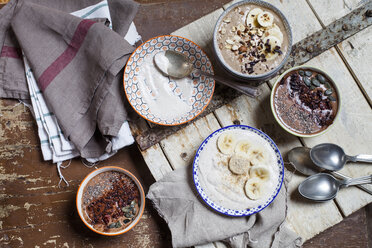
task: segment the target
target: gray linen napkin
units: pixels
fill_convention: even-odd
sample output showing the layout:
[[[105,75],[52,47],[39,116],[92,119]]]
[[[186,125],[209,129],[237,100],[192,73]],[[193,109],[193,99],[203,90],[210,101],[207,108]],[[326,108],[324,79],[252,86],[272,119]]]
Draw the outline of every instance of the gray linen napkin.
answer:
[[[24,67],[21,53],[21,49],[10,25],[16,10],[23,2],[23,0],[10,0],[4,7],[0,9],[0,98],[8,98],[25,100],[29,100],[30,95],[29,94],[24,71]],[[130,0],[108,0],[111,18],[112,20],[113,30],[123,37],[127,33],[129,26],[137,12],[138,4]],[[68,13],[81,9],[99,2],[101,0],[27,0],[27,2],[32,2]],[[119,83],[121,83],[119,76],[116,80]]]
[[[285,227],[284,222],[286,215],[286,188],[284,185],[280,192],[272,204],[259,213],[246,217],[231,217],[222,215],[211,209],[199,198],[192,180],[192,173],[189,167],[184,167],[169,173],[160,180],[151,186],[147,196],[152,202],[159,213],[166,221],[171,231],[173,247],[185,247],[204,244],[215,241],[224,241],[228,243],[234,248],[250,247],[254,248],[277,247],[299,247],[301,244],[301,238],[293,232]]]
[[[11,30],[5,33],[5,38],[12,34],[27,58],[49,107],[57,118],[60,126],[66,137],[70,139],[80,153],[83,158],[98,157],[106,152],[111,152],[112,146],[108,136],[116,136],[127,116],[124,106],[125,97],[123,92],[121,80],[123,67],[134,48],[117,33],[112,31],[103,24],[75,17],[68,13],[29,2],[18,1],[12,0],[6,12],[0,12],[0,15],[5,13],[11,16],[10,20]],[[132,1],[124,1],[128,5],[119,23],[120,33],[128,30],[139,5]],[[7,72],[15,72],[14,68],[8,68]],[[0,94],[3,98],[8,94]],[[3,58],[10,59],[10,55]],[[16,3],[16,8],[11,10]],[[2,82],[5,87],[7,82]]]

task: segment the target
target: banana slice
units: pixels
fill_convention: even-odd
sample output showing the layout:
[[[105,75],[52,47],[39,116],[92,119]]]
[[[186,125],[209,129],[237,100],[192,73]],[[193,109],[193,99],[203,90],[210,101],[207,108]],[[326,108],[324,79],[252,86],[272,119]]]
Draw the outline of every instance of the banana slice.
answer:
[[[236,154],[244,158],[249,158],[249,149],[250,149],[252,145],[249,141],[245,140],[242,140],[237,143],[235,147],[235,154]]]
[[[248,171],[250,167],[250,162],[248,159],[241,157],[237,155],[233,155],[230,159],[229,164],[229,168],[232,173],[240,175],[245,173],[248,172]]]
[[[274,16],[270,13],[266,11],[265,11],[261,13],[257,16],[257,22],[263,27],[268,27],[272,26],[274,20]]]
[[[258,22],[257,21],[257,16],[262,13],[263,13],[263,10],[259,8],[253,8],[248,14],[246,18],[246,24],[247,26],[252,28],[253,27],[258,27],[260,26]]]
[[[236,142],[236,140],[235,136],[231,133],[227,133],[229,132],[221,134],[217,141],[217,146],[221,153],[229,155],[233,153]]]
[[[250,170],[250,177],[253,178],[258,178],[263,181],[268,181],[270,178],[270,172],[267,168],[261,167],[252,167]]]
[[[283,40],[283,34],[280,29],[276,24],[272,24],[274,25],[270,27],[264,32],[264,37],[273,36],[279,40],[280,44],[282,44]]]
[[[265,37],[263,41],[265,45],[265,58],[269,61],[275,59],[278,55],[278,53],[273,52],[276,46],[281,46],[281,43],[279,39],[274,36],[267,36],[269,37]],[[269,48],[270,52],[267,52],[267,48]]]
[[[254,166],[264,164],[266,160],[266,156],[265,152],[262,148],[258,147],[255,147],[249,151],[249,155],[248,155],[252,165]]]
[[[245,193],[247,197],[253,200],[256,200],[260,198],[262,194],[262,189],[261,184],[262,186],[262,181],[258,178],[251,178],[247,180],[244,187]]]

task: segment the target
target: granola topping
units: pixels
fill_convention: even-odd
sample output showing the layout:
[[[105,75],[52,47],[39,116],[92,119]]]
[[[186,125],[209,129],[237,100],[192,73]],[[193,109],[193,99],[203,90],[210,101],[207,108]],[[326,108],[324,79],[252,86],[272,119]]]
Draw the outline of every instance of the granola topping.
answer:
[[[232,11],[223,19],[219,28],[217,39],[221,53],[225,61],[235,70],[242,73],[257,75],[262,74],[274,69],[282,61],[287,50],[288,42],[287,36],[283,33],[285,29],[281,21],[280,17],[263,7],[250,4],[246,4],[237,7]]]

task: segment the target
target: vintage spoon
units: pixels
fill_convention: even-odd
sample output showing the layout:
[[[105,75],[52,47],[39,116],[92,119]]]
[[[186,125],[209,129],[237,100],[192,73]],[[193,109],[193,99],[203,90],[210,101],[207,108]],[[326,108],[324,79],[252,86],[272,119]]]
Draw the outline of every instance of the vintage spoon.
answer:
[[[154,61],[158,69],[166,75],[176,78],[183,78],[188,76],[193,72],[198,73],[214,79],[224,85],[232,88],[246,95],[253,97],[259,96],[263,92],[258,88],[245,85],[235,82],[231,82],[221,77],[207,73],[198,69],[194,68],[193,64],[187,56],[182,53],[176,51],[170,50],[158,52],[154,57]]]
[[[298,190],[301,195],[311,200],[318,201],[326,201],[335,198],[338,192],[341,187],[347,187],[353,185],[372,183],[372,175],[357,178],[353,179],[343,180],[342,181],[337,179],[331,175],[326,173],[318,173],[307,178],[299,185]]]
[[[343,168],[343,167],[347,161],[358,162],[356,161],[365,162],[372,162],[372,155],[362,155],[352,156],[346,155],[343,149],[339,146],[334,144],[328,143],[323,143],[313,147],[310,152],[310,156],[315,165],[328,170],[337,171]]]
[[[310,158],[310,148],[306,147],[296,147],[292,149],[291,149],[288,154],[288,159],[295,169],[305,175],[310,176],[318,173],[322,171],[322,169],[318,167],[314,164]]]
[[[318,173],[323,171],[325,170],[321,168],[316,166],[312,161],[310,157],[310,151],[311,149],[307,147],[296,147],[292,149],[291,149],[288,154],[288,159],[289,161],[293,166],[296,170],[305,175],[310,176]],[[332,175],[340,179],[346,180],[351,179],[350,177],[345,175],[338,172],[330,172]],[[371,190],[366,187],[362,185],[356,185],[356,188],[357,187],[368,193],[372,195],[372,190]]]

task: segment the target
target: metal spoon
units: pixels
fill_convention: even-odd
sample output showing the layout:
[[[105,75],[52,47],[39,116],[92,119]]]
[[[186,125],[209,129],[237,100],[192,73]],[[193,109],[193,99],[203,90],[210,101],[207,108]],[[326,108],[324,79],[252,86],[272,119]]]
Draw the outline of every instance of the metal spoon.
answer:
[[[338,192],[341,187],[347,187],[353,185],[372,183],[372,175],[362,177],[353,179],[343,180],[342,181],[337,179],[331,175],[326,173],[318,173],[307,178],[299,185],[298,190],[301,195],[311,200],[318,201],[326,201],[335,198]]]
[[[337,145],[329,143],[323,143],[313,147],[310,152],[310,156],[313,162],[318,166],[325,169],[335,171],[342,169],[346,162],[350,161],[355,162],[359,161],[362,162],[372,162],[372,155],[362,155],[352,156],[346,155],[343,149]]]
[[[310,151],[311,149],[307,147],[296,147],[292,149],[291,149],[288,154],[288,159],[289,161],[293,166],[296,170],[305,175],[310,176],[326,170],[316,166],[312,161],[310,157]],[[350,177],[340,173],[332,171],[331,174],[336,177],[340,179],[346,180],[351,179]],[[356,185],[356,188],[357,187],[368,193],[372,195],[372,190],[371,190],[366,187],[362,185]]]
[[[183,78],[188,76],[193,72],[212,78],[224,85],[232,88],[246,95],[253,97],[259,96],[263,92],[258,88],[249,86],[235,82],[231,82],[221,77],[214,75],[208,73],[198,69],[194,68],[193,64],[187,56],[182,53],[176,51],[170,50],[158,52],[154,57],[154,61],[158,69],[166,75],[176,78]]]

